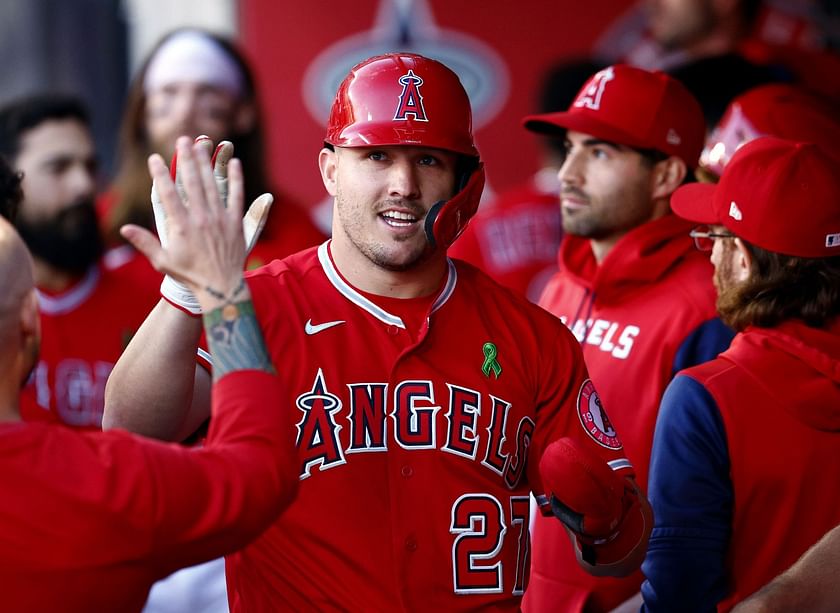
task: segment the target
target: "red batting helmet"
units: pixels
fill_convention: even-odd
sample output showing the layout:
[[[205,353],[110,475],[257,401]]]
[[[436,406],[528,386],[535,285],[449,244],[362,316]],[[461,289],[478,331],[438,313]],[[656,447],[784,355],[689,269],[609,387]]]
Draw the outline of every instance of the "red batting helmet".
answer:
[[[325,142],[338,147],[358,147],[400,145],[428,146],[470,156],[479,156],[472,137],[472,116],[469,98],[456,74],[440,62],[416,54],[394,53],[370,58],[353,67],[338,89],[331,111]]]
[[[469,220],[476,212],[484,183],[483,165],[478,160],[479,154],[473,142],[471,105],[468,96],[456,74],[442,63],[417,54],[393,53],[370,58],[356,65],[339,86],[331,109],[325,142],[335,147],[413,146],[436,148],[466,156],[468,170],[461,179],[460,191],[450,200],[436,203],[427,215],[425,223],[426,236],[433,247],[441,244],[445,249],[463,232]]]
[[[724,168],[739,147],[761,136],[769,135],[791,140],[823,144],[829,152],[840,142],[840,124],[829,105],[821,99],[793,85],[777,83],[756,87],[733,99],[723,116],[708,138],[700,158],[700,167],[715,178],[721,176]]]

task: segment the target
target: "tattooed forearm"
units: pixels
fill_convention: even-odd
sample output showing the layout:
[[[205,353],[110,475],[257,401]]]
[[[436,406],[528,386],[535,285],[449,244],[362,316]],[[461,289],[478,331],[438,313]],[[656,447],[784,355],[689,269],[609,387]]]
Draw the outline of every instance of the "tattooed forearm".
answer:
[[[229,372],[236,370],[254,369],[274,373],[274,369],[268,355],[260,328],[255,315],[249,292],[242,286],[233,293],[233,298],[216,308],[204,313],[203,320],[213,364],[213,379],[217,380]]]

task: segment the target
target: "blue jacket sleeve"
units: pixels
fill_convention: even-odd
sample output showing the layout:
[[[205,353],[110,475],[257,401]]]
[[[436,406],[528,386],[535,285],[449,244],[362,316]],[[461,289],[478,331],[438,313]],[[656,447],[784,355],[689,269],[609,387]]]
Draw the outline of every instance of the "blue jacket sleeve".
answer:
[[[642,586],[644,601],[642,611],[712,611],[727,592],[725,558],[730,535],[733,496],[729,472],[729,459],[723,423],[714,399],[701,384],[687,376],[680,375],[673,380],[664,394],[654,436],[649,483],[649,498],[654,511],[655,522],[642,570],[647,579]]]
[[[682,342],[675,355],[672,371],[672,377],[682,370],[711,360],[728,348],[735,334],[733,330],[716,317],[705,322],[693,330]]]

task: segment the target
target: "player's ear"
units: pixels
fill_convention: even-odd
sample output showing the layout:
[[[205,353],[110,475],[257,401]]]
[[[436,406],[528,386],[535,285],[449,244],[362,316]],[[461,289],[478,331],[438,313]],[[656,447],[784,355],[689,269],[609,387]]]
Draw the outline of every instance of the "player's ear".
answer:
[[[38,308],[38,300],[36,290],[33,288],[25,297],[22,301],[20,313],[20,325],[21,335],[24,340],[27,337],[38,337],[40,334],[40,320]]]
[[[332,196],[336,195],[337,154],[337,152],[325,147],[320,151],[319,158],[319,167],[324,185],[328,193]]]
[[[37,364],[40,346],[40,320],[37,295],[34,287],[22,301],[20,312],[20,325],[19,354],[22,361],[20,386],[23,386]]]
[[[743,241],[736,237],[733,241],[735,246],[734,263],[734,270],[735,276],[738,282],[746,281],[750,277],[752,270],[752,262],[753,258],[752,254]]]
[[[683,160],[675,156],[671,156],[658,162],[653,167],[651,175],[652,195],[652,200],[663,199],[669,199],[672,193],[681,185],[687,174],[687,166]]]

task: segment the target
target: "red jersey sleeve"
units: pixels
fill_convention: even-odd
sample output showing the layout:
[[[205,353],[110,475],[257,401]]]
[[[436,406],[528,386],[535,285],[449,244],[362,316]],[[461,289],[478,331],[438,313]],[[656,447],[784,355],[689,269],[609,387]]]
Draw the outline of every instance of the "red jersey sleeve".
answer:
[[[260,371],[240,371],[228,374],[213,386],[213,419],[205,448],[191,448],[157,442],[121,431],[83,433],[48,425],[31,425],[14,433],[21,439],[4,453],[18,456],[4,488],[4,504],[21,522],[8,521],[11,530],[19,530],[21,526],[39,526],[21,537],[26,544],[21,555],[21,565],[47,559],[68,567],[142,560],[158,571],[166,572],[235,551],[263,532],[294,499],[298,482],[292,422],[289,412],[276,405],[281,390],[277,377]]]
[[[528,476],[534,494],[541,508],[546,508],[547,501],[539,472],[539,461],[548,445],[561,437],[571,437],[591,449],[615,470],[626,476],[633,476],[632,466],[626,457],[618,434],[613,427],[589,376],[579,343],[565,327],[558,326],[551,342],[545,345],[546,349],[542,353],[537,410],[537,419],[528,468]],[[543,338],[552,338],[548,334]]]

